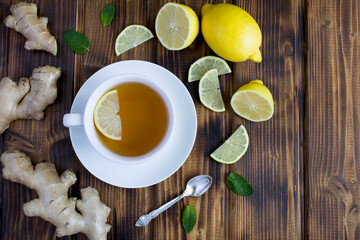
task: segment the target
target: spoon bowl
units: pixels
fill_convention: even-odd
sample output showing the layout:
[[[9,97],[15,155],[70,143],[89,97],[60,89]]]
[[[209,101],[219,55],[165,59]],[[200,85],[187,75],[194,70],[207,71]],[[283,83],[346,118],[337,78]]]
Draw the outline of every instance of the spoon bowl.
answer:
[[[190,188],[192,190],[191,194],[190,194],[186,196],[190,196],[197,197],[203,195],[210,187],[212,183],[212,178],[208,175],[201,175],[194,177],[188,181],[187,186],[186,184],[186,189]]]

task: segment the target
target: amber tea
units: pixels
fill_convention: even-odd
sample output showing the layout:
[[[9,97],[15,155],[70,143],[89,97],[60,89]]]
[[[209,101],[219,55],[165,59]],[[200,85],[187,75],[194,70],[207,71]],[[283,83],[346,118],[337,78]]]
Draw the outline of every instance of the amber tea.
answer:
[[[101,132],[97,130],[97,133],[103,145],[113,152],[122,156],[133,157],[143,155],[154,149],[163,139],[167,130],[169,118],[165,102],[157,92],[145,84],[134,82],[129,82],[118,85],[114,88],[118,93],[120,109],[119,114],[121,118],[122,132],[122,140],[113,140],[104,136]]]

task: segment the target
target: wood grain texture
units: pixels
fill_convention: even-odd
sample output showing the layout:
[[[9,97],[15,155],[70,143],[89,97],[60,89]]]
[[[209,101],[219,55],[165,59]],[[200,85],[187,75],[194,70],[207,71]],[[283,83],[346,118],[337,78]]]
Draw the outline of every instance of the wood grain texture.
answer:
[[[248,62],[234,65],[234,77],[232,91],[229,96],[241,86],[255,79],[261,79],[273,94],[275,105],[275,112],[273,118],[263,123],[252,123],[233,115],[232,130],[241,124],[245,126],[249,133],[250,145],[247,153],[240,162],[231,166],[230,171],[238,172],[248,179],[257,191],[248,198],[240,198],[230,193],[230,206],[234,205],[233,211],[229,211],[230,215],[230,222],[242,222],[241,226],[233,225],[229,232],[229,239],[296,239],[301,237],[302,220],[301,216],[297,217],[298,212],[301,207],[301,202],[298,197],[301,182],[299,182],[299,167],[302,163],[302,159],[299,159],[299,135],[300,129],[299,108],[299,91],[302,81],[303,74],[295,74],[299,65],[297,61],[301,61],[296,54],[298,43],[301,39],[301,30],[297,26],[301,20],[296,17],[301,9],[297,1],[239,1],[239,5],[251,14],[259,24],[263,34],[263,43],[260,49],[264,60],[259,64]]]
[[[359,22],[360,4],[355,0],[340,0],[331,2],[323,0],[270,0],[266,1],[252,0],[201,0],[184,0],[174,1],[189,5],[201,18],[201,8],[204,4],[225,2],[237,5],[249,12],[259,24],[263,34],[261,49],[263,60],[260,64],[248,61],[241,63],[229,63],[233,73],[221,76],[220,83],[227,111],[223,113],[214,113],[201,104],[198,95],[198,82],[187,83],[188,69],[193,62],[202,56],[214,54],[205,43],[200,33],[192,45],[181,51],[168,51],[155,38],[117,57],[113,48],[116,37],[126,26],[133,24],[145,25],[155,34],[155,20],[157,12],[168,0],[153,1],[147,0],[97,1],[75,0],[49,1],[37,0],[40,16],[48,16],[50,31],[58,40],[60,54],[56,57],[41,51],[28,51],[23,48],[25,40],[20,34],[4,26],[3,21],[8,14],[13,0],[0,0],[0,78],[8,76],[16,80],[23,76],[30,76],[33,68],[48,64],[61,67],[62,75],[58,83],[59,94],[55,103],[46,109],[44,121],[21,120],[14,122],[8,130],[0,136],[0,151],[15,149],[25,151],[36,163],[44,160],[54,162],[59,172],[71,167],[78,176],[78,181],[70,190],[70,196],[80,196],[80,188],[92,186],[98,189],[102,201],[113,209],[108,220],[112,227],[108,239],[343,239],[360,239],[360,234],[357,228],[359,218],[360,194],[358,175],[359,171],[360,116],[359,105],[360,80],[357,68],[360,54],[359,43]],[[178,76],[190,93],[195,103],[198,120],[197,138],[193,150],[184,165],[168,179],[151,187],[139,189],[128,189],[113,187],[92,176],[81,164],[72,149],[67,128],[62,127],[62,116],[69,111],[74,97],[80,88],[93,73],[111,63],[132,59],[150,61],[166,68]],[[1,239],[55,239],[55,228],[41,219],[25,217],[21,205],[37,196],[34,192],[21,185],[1,179]],[[253,79],[261,79],[274,95],[275,113],[271,120],[261,123],[253,123],[240,118],[232,111],[229,103],[232,95],[239,87]],[[186,198],[159,216],[144,228],[137,228],[133,225],[139,216],[152,210],[182,193],[188,180],[198,174],[210,174],[214,180],[213,187],[200,198]],[[242,123],[250,135],[250,147],[242,159],[234,165],[224,165],[216,162],[208,156]],[[69,29],[77,30],[87,36],[91,42],[90,51],[82,55],[75,55],[65,44],[62,37],[64,31]],[[254,187],[254,194],[248,198],[240,197],[229,191],[225,184],[225,178],[231,172],[241,173]],[[181,225],[181,217],[184,207],[190,203],[197,210],[198,220],[193,231],[187,235]],[[114,2],[116,13],[113,23],[106,27],[101,26],[100,14],[103,7],[110,2]],[[64,239],[86,239],[85,235],[78,234]]]
[[[359,102],[360,80],[358,67],[360,54],[359,37],[360,5],[358,1],[339,1],[330,2],[324,1],[309,1],[307,8],[307,68],[306,124],[305,140],[306,156],[306,186],[308,215],[306,220],[307,224],[307,234],[310,239],[360,239],[360,232],[356,229],[358,222],[356,214],[348,222],[348,209],[359,205],[359,186],[358,181],[360,170],[360,155],[359,149],[360,139],[360,119]],[[352,201],[345,201],[346,206],[333,186],[335,182],[337,186],[335,189],[345,188],[344,193],[349,192],[353,199]],[[332,180],[339,178],[340,182]]]

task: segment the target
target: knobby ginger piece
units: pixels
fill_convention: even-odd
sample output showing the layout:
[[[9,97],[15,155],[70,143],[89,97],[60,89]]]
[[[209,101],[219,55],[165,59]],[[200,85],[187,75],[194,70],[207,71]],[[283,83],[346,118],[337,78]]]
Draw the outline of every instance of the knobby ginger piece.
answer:
[[[37,14],[37,7],[34,3],[19,2],[10,6],[10,10],[12,14],[7,17],[4,22],[6,26],[15,30],[16,31],[21,33],[27,40],[25,43],[25,48],[28,50],[43,50],[47,51],[56,56],[57,52],[57,43],[55,37],[50,34],[47,27],[48,22],[48,18],[44,17],[39,18]]]
[[[2,79],[0,82],[0,134],[2,134],[9,126],[11,122],[17,119],[32,119],[41,120],[44,116],[43,112],[46,107],[54,102],[57,96],[57,89],[56,84],[61,74],[61,69],[50,66],[42,66],[34,69],[30,80],[26,78],[21,78],[17,84],[7,77]]]
[[[91,187],[81,189],[81,200],[74,198],[69,198],[67,193],[70,186],[74,184],[77,180],[75,173],[70,170],[66,170],[60,177],[55,168],[54,164],[47,162],[38,163],[34,168],[29,157],[25,154],[17,150],[4,152],[1,156],[1,162],[3,165],[2,173],[4,178],[14,182],[20,183],[36,191],[39,197],[23,205],[23,209],[26,216],[38,216],[51,223],[56,227],[56,232],[58,237],[70,235],[80,232],[84,233],[91,240],[106,240],[111,227],[107,222],[107,218],[110,213],[111,209],[100,201],[99,195],[97,190]],[[78,211],[74,210],[76,206]]]

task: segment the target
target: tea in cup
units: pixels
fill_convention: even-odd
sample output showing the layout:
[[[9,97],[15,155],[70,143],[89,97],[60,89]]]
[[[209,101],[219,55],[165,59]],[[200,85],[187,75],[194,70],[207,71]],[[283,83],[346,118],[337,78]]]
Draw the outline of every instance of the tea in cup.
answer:
[[[107,80],[102,84],[92,93],[87,102],[83,113],[72,113],[64,115],[63,126],[70,127],[83,127],[89,141],[96,150],[105,157],[117,162],[129,164],[141,162],[151,158],[165,148],[173,129],[174,121],[173,107],[171,102],[164,89],[155,80],[140,74],[124,74]],[[115,132],[118,128],[120,122],[120,137],[113,137],[107,133]],[[100,120],[98,112],[102,111]],[[106,99],[112,93],[112,98]],[[120,111],[114,113],[114,108]]]

